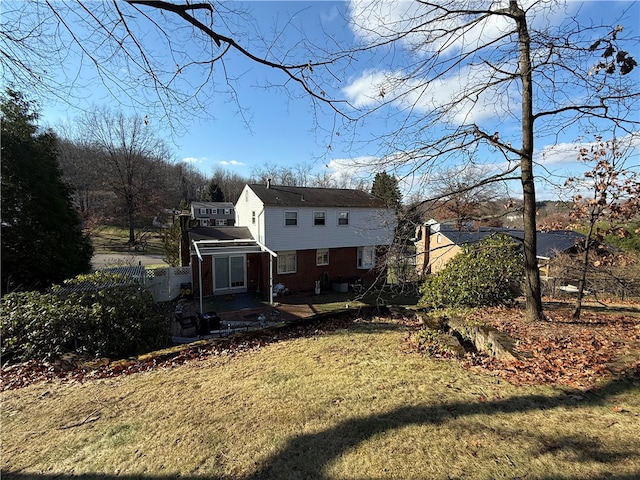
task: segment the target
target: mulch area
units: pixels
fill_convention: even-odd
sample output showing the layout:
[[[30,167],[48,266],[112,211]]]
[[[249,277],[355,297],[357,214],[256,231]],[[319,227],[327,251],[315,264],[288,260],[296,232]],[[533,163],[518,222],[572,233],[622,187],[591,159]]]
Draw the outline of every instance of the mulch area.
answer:
[[[516,339],[516,351],[519,360],[509,362],[499,361],[477,353],[469,353],[461,360],[446,359],[449,361],[461,361],[464,366],[474,371],[495,375],[517,385],[551,384],[563,385],[582,390],[587,390],[597,386],[598,382],[614,378],[626,378],[640,385],[640,308],[635,306],[636,315],[622,313],[585,311],[579,322],[572,321],[570,306],[556,306],[545,309],[549,320],[531,323],[525,321],[521,310],[514,308],[497,308],[478,310],[472,319],[492,326]],[[329,331],[348,328],[363,319],[356,313],[309,320],[314,311],[313,304],[282,304],[277,307],[285,321],[293,321],[285,328],[274,328],[228,338],[196,342],[132,359],[113,361],[105,359],[89,362],[74,361],[51,363],[28,362],[1,368],[0,390],[17,389],[37,382],[82,382],[163,368],[171,368],[191,361],[220,356],[232,356],[240,352],[258,349],[268,344],[293,338],[314,336]],[[418,328],[415,318],[395,314],[391,320],[405,326],[409,331]],[[292,320],[307,318],[303,323],[297,323]],[[243,312],[245,317],[251,313]]]

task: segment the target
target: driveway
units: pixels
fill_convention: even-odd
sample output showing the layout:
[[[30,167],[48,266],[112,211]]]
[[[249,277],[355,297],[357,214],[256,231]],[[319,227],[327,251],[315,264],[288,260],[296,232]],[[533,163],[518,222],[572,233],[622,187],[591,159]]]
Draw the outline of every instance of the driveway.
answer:
[[[148,255],[138,252],[133,252],[129,253],[119,253],[95,254],[92,258],[91,264],[93,269],[96,270],[107,267],[137,265],[154,265],[163,264],[168,266],[164,260],[162,255]]]

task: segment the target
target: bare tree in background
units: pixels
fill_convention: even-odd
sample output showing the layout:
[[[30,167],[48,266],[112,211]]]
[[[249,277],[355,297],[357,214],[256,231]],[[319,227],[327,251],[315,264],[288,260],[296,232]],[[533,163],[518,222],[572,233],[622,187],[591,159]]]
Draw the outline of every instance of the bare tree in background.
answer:
[[[154,190],[159,169],[169,159],[169,154],[163,141],[157,138],[145,120],[138,116],[129,117],[120,112],[115,112],[105,109],[96,109],[87,113],[82,122],[81,131],[88,144],[101,153],[100,161],[107,165],[109,173],[108,185],[122,203],[129,232],[129,243],[133,245],[136,241],[134,228],[137,217],[142,211],[161,207],[157,194]]]
[[[469,168],[461,169],[455,168],[436,175],[432,181],[434,192],[437,196],[437,210],[441,219],[449,219],[454,222],[458,230],[463,230],[468,224],[487,223],[491,219],[503,216],[511,211],[511,204],[508,200],[508,191],[504,184],[504,177],[500,177],[501,183],[490,183],[486,181],[486,175],[477,169]],[[490,211],[493,205],[493,201],[499,198],[506,199],[500,213],[494,213]]]

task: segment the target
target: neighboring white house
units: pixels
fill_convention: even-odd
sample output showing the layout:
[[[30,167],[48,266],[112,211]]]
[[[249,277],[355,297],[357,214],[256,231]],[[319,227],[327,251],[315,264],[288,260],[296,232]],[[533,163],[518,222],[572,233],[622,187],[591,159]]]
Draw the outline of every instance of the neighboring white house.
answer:
[[[190,211],[191,215],[191,219],[199,222],[199,226],[233,226],[235,222],[235,212],[234,205],[230,202],[192,202]]]
[[[395,229],[395,211],[384,206],[384,202],[362,190],[276,186],[267,183],[246,185],[235,206],[236,220],[234,227],[198,227],[190,231],[191,261],[197,291],[202,283],[204,295],[218,294],[230,291],[265,291],[272,285],[280,283],[291,290],[313,290],[318,283],[338,282],[345,283],[361,277],[365,283],[374,281],[377,273],[374,269],[378,259],[392,243]]]

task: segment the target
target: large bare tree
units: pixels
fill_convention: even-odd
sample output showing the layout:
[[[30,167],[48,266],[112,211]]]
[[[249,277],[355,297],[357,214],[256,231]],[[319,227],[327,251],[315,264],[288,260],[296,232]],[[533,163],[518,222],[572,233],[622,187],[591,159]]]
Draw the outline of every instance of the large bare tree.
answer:
[[[345,90],[351,102],[367,115],[387,115],[395,126],[379,141],[386,147],[378,166],[395,167],[403,178],[433,176],[442,165],[495,166],[487,175],[494,179],[501,174],[508,176],[518,168],[523,201],[526,317],[533,321],[543,317],[540,280],[536,255],[536,181],[534,167],[536,163],[535,140],[551,143],[562,141],[564,133],[571,126],[583,125],[587,131],[596,125],[607,131],[614,127],[620,132],[632,132],[638,129],[638,103],[640,91],[637,79],[628,74],[636,65],[635,59],[625,50],[637,45],[637,39],[627,38],[622,25],[582,25],[565,11],[562,2],[528,1],[469,1],[465,0],[401,2],[371,0],[367,2],[353,2],[349,20],[362,41],[361,52],[378,51],[377,63],[385,67],[360,74]]]
[[[159,183],[157,175],[170,159],[165,143],[157,137],[144,118],[137,116],[127,116],[121,112],[115,112],[102,108],[96,108],[86,114],[81,123],[80,132],[90,147],[100,152],[99,161],[107,165],[107,169],[110,173],[106,181],[109,188],[116,194],[122,205],[129,232],[129,244],[135,244],[135,222],[140,212],[150,207],[161,208],[156,187]]]

